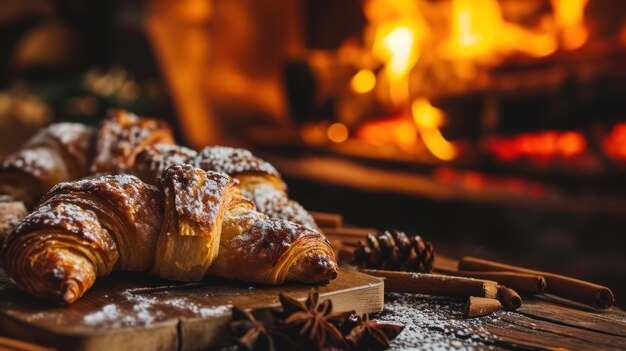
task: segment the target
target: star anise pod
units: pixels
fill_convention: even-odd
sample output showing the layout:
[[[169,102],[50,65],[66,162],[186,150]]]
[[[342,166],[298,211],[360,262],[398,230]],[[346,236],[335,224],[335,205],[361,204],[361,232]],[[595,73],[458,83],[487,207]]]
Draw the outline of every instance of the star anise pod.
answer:
[[[347,335],[346,339],[352,348],[359,350],[381,350],[389,348],[391,339],[392,340],[401,333],[405,326],[387,323],[381,323],[370,319],[367,313],[362,316],[361,322]]]
[[[242,310],[236,307],[233,307],[232,314],[232,320],[230,324],[231,331],[238,337],[238,345],[241,350],[258,351],[264,350],[273,351],[277,350],[275,338],[279,332],[273,324],[259,321],[250,313]]]
[[[348,348],[342,333],[338,327],[353,312],[332,313],[332,300],[327,300],[318,305],[319,293],[317,289],[311,289],[308,298],[304,303],[280,293],[279,297],[284,313],[289,317],[286,317],[284,323],[288,326],[295,328],[299,335],[306,340],[313,341],[314,345],[318,350],[336,348]]]

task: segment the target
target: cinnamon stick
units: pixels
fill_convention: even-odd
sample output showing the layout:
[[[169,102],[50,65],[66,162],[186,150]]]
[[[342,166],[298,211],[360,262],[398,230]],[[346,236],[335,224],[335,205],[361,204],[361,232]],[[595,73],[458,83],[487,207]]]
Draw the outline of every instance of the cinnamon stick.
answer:
[[[321,212],[309,211],[318,226],[321,228],[339,228],[343,226],[343,216],[339,214]]]
[[[362,269],[361,272],[378,277],[385,278],[385,292],[394,292],[413,293],[438,296],[455,297],[461,297],[466,298],[470,296],[475,296],[491,298],[498,298],[498,284],[493,281],[442,275],[380,270]]]
[[[468,271],[507,271],[531,274],[543,276],[547,282],[545,292],[600,309],[605,309],[611,307],[614,301],[614,296],[611,290],[606,287],[588,282],[568,277],[551,273],[528,269],[487,260],[471,257],[463,257],[458,264],[459,270]]]
[[[466,305],[464,314],[465,318],[471,318],[489,315],[490,314],[499,310],[502,308],[500,301],[490,298],[470,296]]]
[[[539,294],[544,292],[546,287],[546,282],[544,277],[542,275],[514,272],[503,272],[497,271],[493,272],[473,271],[465,270],[461,271],[438,267],[434,267],[436,272],[450,275],[483,279],[492,280],[511,288],[523,294]]]
[[[522,300],[518,293],[514,290],[505,286],[499,286],[499,299],[502,304],[509,309],[514,310],[520,308],[522,304]]]

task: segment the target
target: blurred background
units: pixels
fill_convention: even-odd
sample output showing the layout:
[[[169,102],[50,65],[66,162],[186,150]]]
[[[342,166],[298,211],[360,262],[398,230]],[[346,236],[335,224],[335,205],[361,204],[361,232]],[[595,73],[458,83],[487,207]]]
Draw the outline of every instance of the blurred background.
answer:
[[[139,114],[164,118],[175,128],[179,142],[196,148],[213,143],[248,147],[274,164],[286,177],[292,196],[309,209],[342,213],[351,225],[384,229],[395,228],[421,234],[434,243],[440,253],[456,256],[475,255],[569,275],[611,286],[621,307],[626,299],[626,2],[617,0],[176,0],[81,1],[77,0],[0,0],[0,155],[13,151],[41,126],[55,121],[76,121],[96,125],[110,107],[126,108]]]

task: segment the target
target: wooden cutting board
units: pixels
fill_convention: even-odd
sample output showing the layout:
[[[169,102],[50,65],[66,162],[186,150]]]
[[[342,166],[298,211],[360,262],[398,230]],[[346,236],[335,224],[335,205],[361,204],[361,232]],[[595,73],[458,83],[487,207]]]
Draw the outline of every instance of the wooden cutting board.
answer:
[[[0,268],[0,334],[10,337],[66,350],[191,350],[224,346],[234,343],[227,331],[231,306],[247,309],[276,306],[278,292],[304,299],[312,285],[298,284],[288,284],[278,287],[270,287],[220,279],[213,279],[197,283],[179,284],[138,273],[118,272],[111,276],[100,278],[89,292],[72,306],[57,307],[29,296],[10,283],[5,273]],[[383,307],[384,288],[382,280],[352,271],[340,270],[338,278],[327,285],[319,287],[321,301],[332,297],[335,311],[355,310],[359,313],[380,311]]]

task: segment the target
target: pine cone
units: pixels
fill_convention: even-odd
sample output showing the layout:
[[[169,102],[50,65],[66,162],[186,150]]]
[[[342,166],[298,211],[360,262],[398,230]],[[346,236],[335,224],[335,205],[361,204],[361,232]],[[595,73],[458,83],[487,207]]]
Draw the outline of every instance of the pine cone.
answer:
[[[361,241],[355,252],[355,260],[358,266],[362,268],[430,273],[433,269],[435,254],[432,244],[429,242],[424,242],[419,235],[408,236],[403,232],[395,230],[391,232],[387,231],[377,237],[369,234],[366,241]]]

